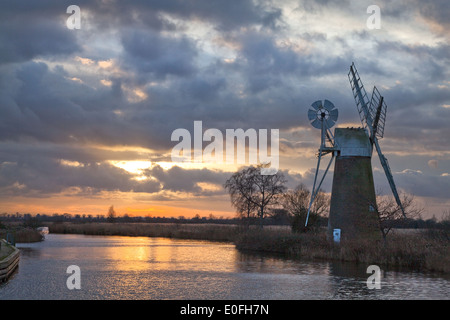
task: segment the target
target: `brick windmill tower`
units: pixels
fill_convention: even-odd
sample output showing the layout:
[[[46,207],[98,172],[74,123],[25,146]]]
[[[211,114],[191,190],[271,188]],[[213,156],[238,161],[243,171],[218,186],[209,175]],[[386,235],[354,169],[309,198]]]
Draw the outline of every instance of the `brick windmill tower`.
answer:
[[[328,222],[328,233],[329,237],[337,233],[344,239],[377,238],[381,236],[376,211],[376,199],[371,160],[374,145],[396,201],[400,208],[404,212],[386,157],[382,154],[378,139],[383,138],[387,105],[376,87],[374,87],[370,103],[356,67],[352,63],[348,76],[362,124],[362,128],[335,128],[334,137],[328,127],[329,121],[323,113],[316,112],[316,117],[312,118],[316,102],[312,105],[313,109],[307,112],[312,125],[316,127],[322,128],[322,139],[314,183],[305,226],[307,226],[311,207],[314,200],[334,158],[335,164],[331,196],[330,211]],[[316,186],[321,157],[326,154],[332,154],[331,159],[317,187]]]

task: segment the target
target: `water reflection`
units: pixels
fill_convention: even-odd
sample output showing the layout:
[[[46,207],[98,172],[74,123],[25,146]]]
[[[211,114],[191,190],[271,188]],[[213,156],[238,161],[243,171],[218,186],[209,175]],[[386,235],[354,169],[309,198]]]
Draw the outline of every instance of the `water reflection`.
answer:
[[[21,249],[21,259],[18,271],[6,284],[0,285],[0,299],[284,299],[406,299],[425,298],[446,299],[450,288],[448,279],[435,278],[421,274],[384,271],[382,275],[382,290],[371,290],[367,288],[366,281],[368,276],[365,265],[291,260],[273,255],[264,255],[237,251],[233,244],[159,238],[87,236],[77,235],[55,235],[49,234],[44,242],[18,245]],[[68,290],[66,286],[67,268],[72,263],[81,268],[82,290]]]
[[[244,252],[236,251],[236,258],[235,260],[237,272],[244,272],[272,273],[277,274],[289,274],[296,275],[294,274],[310,275],[317,274],[328,275],[330,271],[328,263],[323,262],[305,261],[289,259],[281,255],[251,252]]]

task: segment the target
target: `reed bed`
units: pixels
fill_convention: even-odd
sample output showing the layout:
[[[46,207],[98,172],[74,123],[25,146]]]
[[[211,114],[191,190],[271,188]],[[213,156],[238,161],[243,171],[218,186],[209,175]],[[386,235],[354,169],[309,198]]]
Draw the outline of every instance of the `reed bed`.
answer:
[[[234,241],[240,229],[238,226],[232,225],[196,224],[157,223],[87,223],[83,224],[65,223],[54,223],[49,226],[49,233],[56,233],[78,234],[93,235],[107,235],[130,236],[159,237],[176,238],[202,240],[219,241]]]
[[[240,235],[235,242],[237,248],[243,250],[251,250],[278,253],[294,258],[323,260],[348,261],[359,263],[374,264],[395,269],[400,269],[444,273],[450,273],[450,241],[448,231],[425,231],[408,234],[393,234],[385,241],[341,241],[340,245],[328,241],[324,233],[282,234],[276,234],[262,230],[255,231]]]
[[[15,227],[17,228],[9,229],[4,229],[0,230],[0,238],[5,239],[6,239],[8,233],[12,234],[16,243],[25,243],[38,242],[43,240],[44,239],[43,235],[36,230],[31,228],[25,228]]]

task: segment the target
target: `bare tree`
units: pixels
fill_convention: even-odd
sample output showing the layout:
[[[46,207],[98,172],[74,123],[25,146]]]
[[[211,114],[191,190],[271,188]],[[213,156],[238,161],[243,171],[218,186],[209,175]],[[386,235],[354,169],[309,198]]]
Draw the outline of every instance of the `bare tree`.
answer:
[[[260,218],[260,226],[267,213],[266,207],[273,205],[278,201],[277,196],[285,191],[286,187],[284,186],[286,180],[281,172],[271,175],[261,175],[261,165],[256,167],[252,166],[243,169],[235,173],[225,182],[224,187],[230,194],[232,204],[237,210],[239,215],[247,215],[248,218],[255,215]]]
[[[293,216],[292,226],[293,230],[297,232],[303,230],[302,226],[305,224],[310,198],[310,192],[304,184],[300,184],[293,190],[289,190],[282,195],[282,207],[286,210]],[[330,199],[323,190],[320,189],[312,205],[310,215],[309,226],[316,227],[320,216],[325,216],[329,209]]]
[[[282,198],[282,202],[283,208],[293,215],[305,215],[306,218],[306,214],[308,207],[308,203],[310,195],[310,191],[302,183],[293,190],[289,190],[283,194]]]
[[[376,198],[377,204],[370,204],[375,210],[377,214],[379,222],[379,227],[385,241],[388,234],[392,228],[400,226],[405,219],[410,219],[419,218],[425,209],[417,205],[414,195],[405,193],[400,195],[402,205],[403,205],[405,216],[401,208],[396,202],[393,196],[382,195],[378,190]]]
[[[252,201],[248,201],[244,198],[241,198],[236,201],[235,200],[235,205],[234,205],[238,213],[238,216],[243,219],[246,223],[247,228],[252,218],[254,218],[258,216],[258,209],[257,205],[253,202]]]
[[[238,217],[242,218],[245,222],[247,227],[251,218],[257,216],[257,207],[253,200],[255,190],[252,185],[248,170],[242,170],[233,174],[224,184],[224,188],[229,192],[232,204],[236,209]]]
[[[113,205],[111,205],[108,210],[107,217],[107,221],[110,222],[115,222],[116,216],[116,214],[114,210]]]
[[[444,209],[442,213],[441,221],[444,222],[450,222],[450,208],[448,209]]]

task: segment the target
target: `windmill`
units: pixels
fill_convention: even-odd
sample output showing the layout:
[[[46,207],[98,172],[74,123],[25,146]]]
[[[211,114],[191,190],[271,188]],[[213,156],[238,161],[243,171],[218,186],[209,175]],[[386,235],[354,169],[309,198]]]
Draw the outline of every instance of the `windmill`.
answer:
[[[312,104],[313,109],[308,110],[308,117],[314,127],[321,129],[321,144],[319,150],[317,167],[305,225],[306,228],[314,200],[333,160],[335,159],[335,164],[331,196],[330,211],[328,222],[328,232],[330,236],[334,229],[340,229],[345,238],[374,237],[379,236],[378,219],[376,213],[376,200],[371,161],[372,153],[374,144],[397,203],[404,214],[404,210],[399,197],[386,157],[382,154],[378,140],[383,138],[387,105],[376,87],[374,87],[370,103],[356,67],[352,63],[348,76],[363,128],[335,128],[334,137],[330,130],[337,119],[337,110],[327,99],[323,105],[318,100]],[[332,155],[327,167],[317,187],[316,186],[321,158],[328,153]]]

